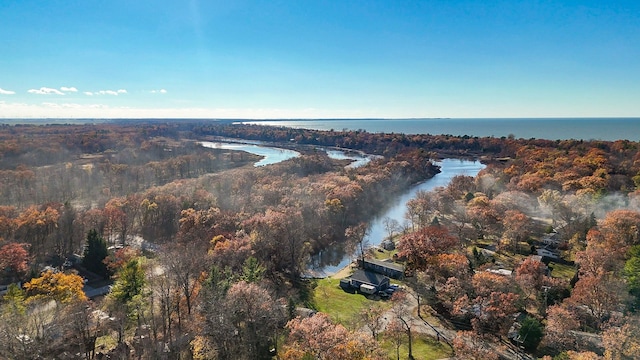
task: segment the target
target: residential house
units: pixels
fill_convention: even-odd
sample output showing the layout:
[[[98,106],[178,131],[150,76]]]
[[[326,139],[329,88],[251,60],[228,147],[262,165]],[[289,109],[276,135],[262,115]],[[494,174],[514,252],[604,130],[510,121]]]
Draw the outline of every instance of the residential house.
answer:
[[[558,247],[562,242],[558,233],[557,232],[553,232],[544,235],[541,240],[541,242],[548,246]]]
[[[387,276],[391,278],[398,279],[404,278],[405,272],[405,268],[403,265],[392,262],[385,261],[374,259],[365,259],[363,264],[361,264],[363,269]]]
[[[548,246],[545,247],[540,249],[537,249],[537,253],[539,256],[546,257],[552,259],[557,259],[561,258],[557,250],[553,249]]]
[[[485,270],[488,272],[507,277],[511,277],[514,271],[502,268],[501,268],[499,269],[491,269]]]
[[[352,287],[360,290],[365,289],[371,289],[371,293],[387,289],[390,284],[390,280],[388,277],[381,274],[370,271],[360,269],[354,272],[349,279]]]

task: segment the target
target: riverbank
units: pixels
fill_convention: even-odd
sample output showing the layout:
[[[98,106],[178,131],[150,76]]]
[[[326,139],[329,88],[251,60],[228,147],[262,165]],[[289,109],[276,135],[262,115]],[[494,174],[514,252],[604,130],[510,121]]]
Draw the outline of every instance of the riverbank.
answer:
[[[355,267],[356,268],[354,264],[352,263],[332,274],[328,276],[329,278],[336,279],[341,279],[349,277],[354,271]]]
[[[364,240],[366,244],[372,247],[378,246],[388,235],[386,224],[390,221],[394,221],[401,225],[407,222],[405,215],[407,208],[407,204],[411,199],[415,198],[418,192],[423,191],[430,191],[438,187],[446,187],[453,177],[460,175],[475,177],[485,166],[478,161],[474,161],[455,159],[445,159],[436,163],[440,168],[440,172],[428,179],[412,187],[403,193],[390,200],[388,206],[379,214],[370,220],[368,230]],[[322,278],[336,274],[341,271],[351,263],[355,257],[353,252],[346,252],[336,255],[337,248],[334,252],[327,251],[314,256],[312,264],[315,264],[314,277],[322,277]],[[342,259],[337,262],[336,259]]]
[[[425,180],[396,193],[388,191],[380,194],[389,200],[369,222],[369,228],[365,237],[364,241],[371,246],[378,246],[388,234],[387,225],[391,221],[400,225],[406,224],[405,216],[407,204],[420,191],[430,191],[437,187],[447,186],[452,178],[459,175],[463,175],[475,177],[485,166],[476,160],[451,159],[449,158],[433,163],[431,175]],[[335,245],[330,248],[313,255],[305,276],[309,278],[325,278],[341,272],[351,263],[354,257],[352,252]],[[219,141],[234,141],[222,143],[200,142],[203,146],[245,151],[267,157],[253,166],[265,165],[265,161],[272,164],[286,160],[288,155],[299,156],[300,152],[282,149],[283,143],[276,146],[265,146],[266,142],[252,141],[222,138],[218,137]],[[369,161],[357,162],[361,160],[370,160],[374,155],[362,156],[351,156],[355,152],[347,150],[349,153],[334,148],[320,147],[314,149],[326,152],[330,157],[342,160],[348,159],[354,161],[350,166],[365,164]]]

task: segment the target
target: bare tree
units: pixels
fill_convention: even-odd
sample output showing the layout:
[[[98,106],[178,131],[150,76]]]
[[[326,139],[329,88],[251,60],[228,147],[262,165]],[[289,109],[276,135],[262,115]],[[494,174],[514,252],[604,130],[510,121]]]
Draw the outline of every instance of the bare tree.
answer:
[[[385,333],[385,337],[393,344],[396,350],[396,356],[397,360],[400,360],[400,348],[404,341],[404,335],[405,331],[404,326],[399,320],[394,318],[390,322],[387,326]]]
[[[371,332],[373,337],[377,342],[379,333],[383,330],[384,326],[383,315],[385,310],[381,305],[375,304],[367,308],[362,309],[359,314],[359,319]]]
[[[76,341],[78,347],[84,355],[85,359],[90,360],[94,358],[95,354],[95,346],[96,340],[101,331],[100,317],[95,311],[94,307],[87,300],[82,302],[75,302],[66,307],[63,316],[63,320],[66,325],[67,333],[68,338]]]
[[[400,231],[401,227],[399,222],[395,219],[388,217],[383,218],[383,223],[388,239],[392,240],[394,236],[394,234]]]
[[[412,360],[414,359],[412,351],[412,312],[410,306],[410,302],[407,293],[403,291],[398,291],[400,292],[395,292],[392,298],[393,303],[392,307],[392,311],[395,317],[402,325],[407,335],[408,339],[408,358]]]
[[[175,285],[181,292],[187,308],[187,315],[191,315],[194,299],[192,298],[196,295],[195,290],[202,273],[205,269],[205,261],[204,256],[207,250],[202,246],[198,246],[198,244],[170,244],[165,247],[162,262],[166,269],[168,276],[174,281]]]
[[[369,229],[368,224],[364,223],[358,223],[360,224],[350,227],[345,230],[345,235],[348,241],[352,244],[356,245],[358,254],[363,265],[365,252],[368,246],[368,242],[366,239]]]

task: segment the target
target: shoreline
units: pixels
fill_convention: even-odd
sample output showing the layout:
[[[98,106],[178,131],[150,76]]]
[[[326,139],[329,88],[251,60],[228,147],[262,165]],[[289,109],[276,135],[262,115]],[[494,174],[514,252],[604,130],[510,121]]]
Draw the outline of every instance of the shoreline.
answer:
[[[345,278],[351,275],[355,269],[356,265],[351,262],[342,268],[334,272],[329,273],[321,270],[313,270],[309,269],[304,277],[310,279],[323,279],[327,278],[334,279],[340,279]]]
[[[353,263],[349,263],[348,265],[339,270],[333,274],[328,276],[329,278],[334,279],[341,279],[345,278],[349,276],[353,273],[355,266]]]

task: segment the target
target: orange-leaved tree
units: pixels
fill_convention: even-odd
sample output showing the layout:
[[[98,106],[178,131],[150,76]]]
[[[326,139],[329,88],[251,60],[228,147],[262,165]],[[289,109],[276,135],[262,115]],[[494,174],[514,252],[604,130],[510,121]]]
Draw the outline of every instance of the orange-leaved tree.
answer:
[[[19,278],[27,272],[29,256],[27,249],[29,245],[28,244],[12,242],[0,247],[0,280],[4,277],[8,277],[10,281],[15,281],[15,278]]]
[[[24,284],[28,300],[43,299],[50,298],[62,303],[69,303],[75,301],[83,301],[88,299],[83,291],[83,279],[79,275],[73,274],[57,273],[49,270],[45,272],[38,278],[34,278],[30,281]]]

